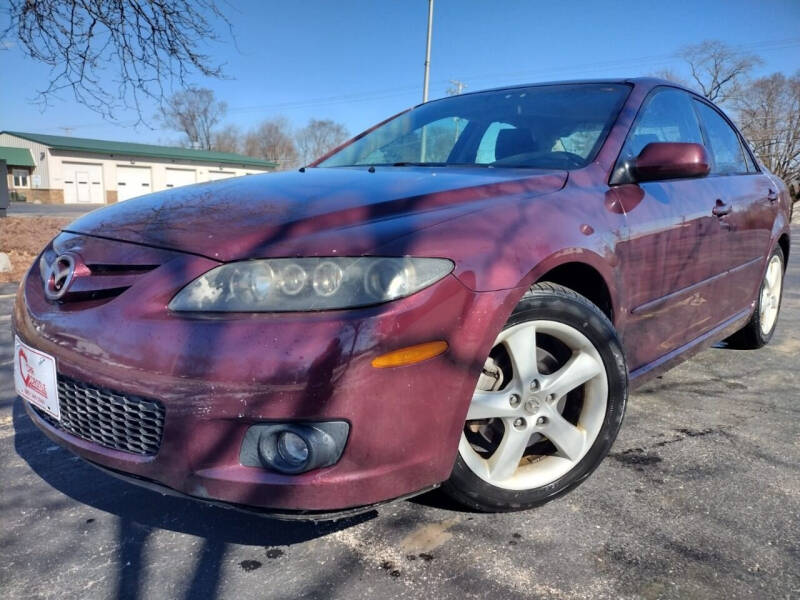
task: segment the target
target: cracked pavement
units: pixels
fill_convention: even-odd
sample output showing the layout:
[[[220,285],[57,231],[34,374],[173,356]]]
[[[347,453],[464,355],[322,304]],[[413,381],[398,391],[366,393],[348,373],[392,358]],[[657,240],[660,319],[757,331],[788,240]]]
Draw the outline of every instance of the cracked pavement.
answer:
[[[577,490],[539,509],[520,513],[485,515],[461,511],[436,494],[388,505],[365,515],[332,524],[278,522],[162,495],[110,478],[53,444],[31,424],[13,390],[9,317],[14,285],[0,285],[0,588],[6,598],[377,598],[800,598],[800,338],[800,229],[797,225],[778,328],[771,345],[757,352],[711,348],[633,393],[623,427],[608,459]]]

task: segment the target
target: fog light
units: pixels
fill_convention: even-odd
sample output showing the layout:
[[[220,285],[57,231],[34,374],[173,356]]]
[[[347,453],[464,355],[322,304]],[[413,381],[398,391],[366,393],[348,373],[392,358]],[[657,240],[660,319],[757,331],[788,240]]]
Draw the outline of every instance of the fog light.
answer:
[[[279,434],[277,442],[277,450],[281,458],[293,466],[300,466],[308,460],[309,454],[309,448],[304,439],[298,435],[290,431],[286,431]]]
[[[346,444],[349,432],[349,424],[344,421],[328,421],[324,422],[306,422],[262,423],[251,426],[245,434],[240,451],[240,463],[245,466],[266,468],[286,474],[299,474],[315,469],[333,465],[339,460]]]

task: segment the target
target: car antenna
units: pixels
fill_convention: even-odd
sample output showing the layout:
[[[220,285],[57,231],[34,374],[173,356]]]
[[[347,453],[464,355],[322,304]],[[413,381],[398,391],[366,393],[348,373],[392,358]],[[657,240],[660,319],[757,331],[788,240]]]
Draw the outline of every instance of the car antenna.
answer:
[[[368,172],[370,173],[374,173],[375,172],[375,168],[374,165],[372,165],[368,168]]]
[[[304,166],[299,168],[299,172],[304,173],[306,172],[306,167]]]

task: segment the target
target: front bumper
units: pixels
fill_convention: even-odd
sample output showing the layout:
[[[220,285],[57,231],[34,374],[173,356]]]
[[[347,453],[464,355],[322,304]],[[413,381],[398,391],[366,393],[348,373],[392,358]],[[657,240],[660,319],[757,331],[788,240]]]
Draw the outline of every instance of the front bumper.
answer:
[[[24,342],[56,357],[59,374],[99,387],[159,401],[166,407],[162,443],[156,456],[143,456],[110,449],[74,436],[46,423],[28,407],[28,414],[48,436],[90,462],[201,499],[276,510],[305,511],[334,511],[377,503],[434,486],[449,477],[472,390],[492,342],[518,297],[513,291],[474,293],[451,276],[408,298],[376,307],[347,311],[194,317],[175,315],[164,308],[176,290],[217,263],[201,257],[171,254],[162,266],[140,277],[128,290],[107,302],[90,302],[83,308],[46,302],[38,274],[32,269],[20,289],[13,314],[14,329]],[[240,447],[246,430],[254,423],[289,420],[348,420],[351,433],[341,459],[335,465],[298,475],[286,475],[240,464]],[[397,348],[439,339],[449,342],[448,352],[413,366],[377,369],[369,364],[374,357]],[[101,241],[86,238],[83,249],[90,254]],[[130,245],[105,242],[116,247]]]

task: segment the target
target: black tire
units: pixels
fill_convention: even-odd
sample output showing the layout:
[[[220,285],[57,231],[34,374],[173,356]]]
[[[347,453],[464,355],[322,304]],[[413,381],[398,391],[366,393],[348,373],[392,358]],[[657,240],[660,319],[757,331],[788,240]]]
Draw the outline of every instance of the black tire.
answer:
[[[532,489],[512,490],[492,485],[474,473],[459,453],[450,477],[442,486],[444,492],[462,505],[478,511],[492,512],[525,510],[545,503],[575,488],[591,474],[608,454],[622,424],[628,393],[628,376],[624,353],[613,325],[602,311],[586,298],[560,285],[544,282],[533,285],[515,308],[504,329],[532,320],[557,321],[578,330],[590,340],[602,359],[608,382],[608,393],[606,413],[599,434],[585,456],[568,472],[548,485]]]
[[[766,283],[766,271],[758,291],[759,292],[754,311],[750,319],[744,327],[725,340],[727,348],[745,350],[758,349],[766,345],[771,339],[777,326],[778,320],[777,316],[768,334],[762,330],[761,315],[762,291]],[[780,259],[781,265],[780,273],[781,277],[781,289],[778,304],[778,315],[779,317],[783,290],[783,279],[785,272],[785,259],[781,246],[776,246],[769,258],[767,264],[776,256]]]

